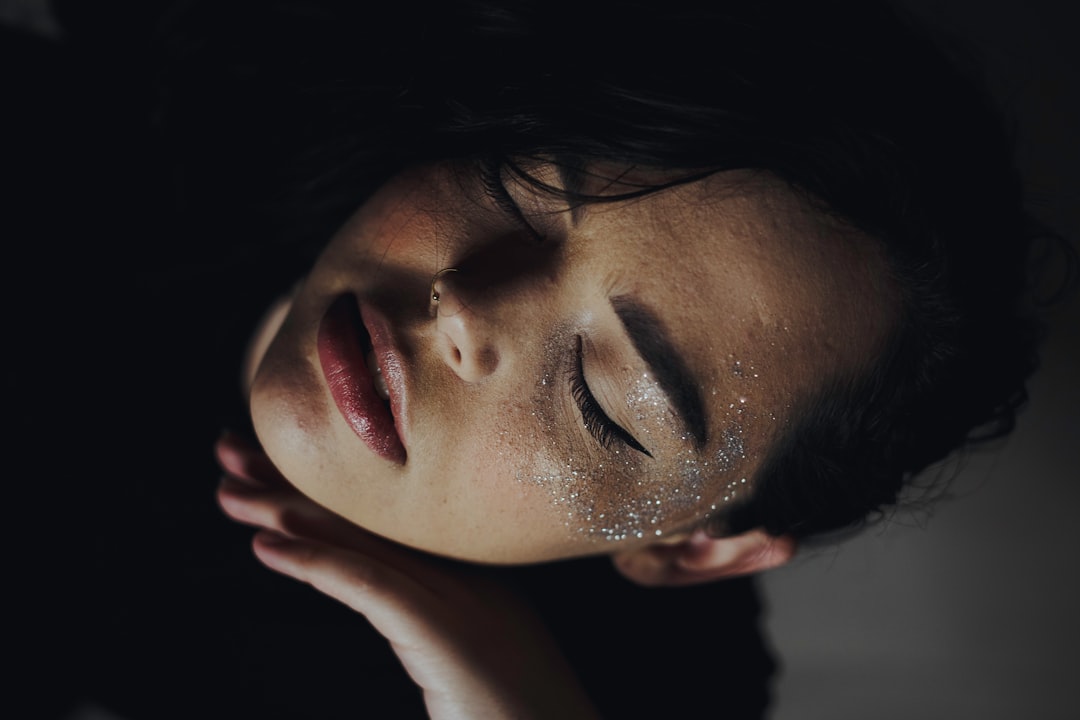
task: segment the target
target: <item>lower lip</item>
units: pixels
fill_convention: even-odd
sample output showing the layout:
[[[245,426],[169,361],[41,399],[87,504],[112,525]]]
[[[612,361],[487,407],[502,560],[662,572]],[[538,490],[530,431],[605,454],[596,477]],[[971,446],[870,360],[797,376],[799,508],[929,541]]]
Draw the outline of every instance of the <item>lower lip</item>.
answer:
[[[363,326],[356,298],[347,293],[336,300],[323,318],[319,328],[317,346],[320,364],[331,394],[339,411],[352,429],[374,453],[397,464],[405,464],[406,452],[396,429],[394,419],[375,388],[374,380],[367,364],[360,336]]]

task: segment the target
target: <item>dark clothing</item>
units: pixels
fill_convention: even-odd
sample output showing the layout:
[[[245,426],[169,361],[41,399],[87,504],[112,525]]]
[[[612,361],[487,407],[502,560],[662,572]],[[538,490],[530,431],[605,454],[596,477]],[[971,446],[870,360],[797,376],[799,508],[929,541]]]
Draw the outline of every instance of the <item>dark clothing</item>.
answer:
[[[521,569],[519,580],[528,591],[604,717],[615,718],[764,718],[775,666],[759,627],[761,609],[753,581],[743,578],[691,588],[642,588],[622,578],[605,557]]]

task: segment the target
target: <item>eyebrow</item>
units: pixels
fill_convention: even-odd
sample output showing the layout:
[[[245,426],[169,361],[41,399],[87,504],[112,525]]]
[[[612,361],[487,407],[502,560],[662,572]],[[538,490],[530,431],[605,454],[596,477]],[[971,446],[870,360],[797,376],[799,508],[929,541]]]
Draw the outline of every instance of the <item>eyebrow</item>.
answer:
[[[699,387],[685,361],[668,336],[665,325],[654,312],[632,296],[622,295],[611,298],[610,302],[614,310],[636,350],[652,372],[686,428],[694,439],[695,449],[700,450],[706,442],[707,434],[703,401]]]

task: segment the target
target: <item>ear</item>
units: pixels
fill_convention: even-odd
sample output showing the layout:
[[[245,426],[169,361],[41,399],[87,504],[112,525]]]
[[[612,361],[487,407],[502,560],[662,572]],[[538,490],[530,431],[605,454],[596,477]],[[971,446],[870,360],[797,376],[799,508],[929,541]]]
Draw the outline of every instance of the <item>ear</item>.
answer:
[[[783,565],[791,559],[796,549],[796,542],[789,536],[774,537],[759,528],[738,535],[714,538],[699,529],[680,539],[650,545],[614,555],[612,559],[615,568],[627,579],[644,586],[685,586],[760,572]]]

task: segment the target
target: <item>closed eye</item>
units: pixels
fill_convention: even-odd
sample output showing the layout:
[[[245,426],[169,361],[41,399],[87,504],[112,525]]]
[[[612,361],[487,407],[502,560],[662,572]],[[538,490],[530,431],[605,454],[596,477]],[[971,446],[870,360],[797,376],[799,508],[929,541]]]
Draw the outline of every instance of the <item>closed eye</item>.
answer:
[[[544,243],[546,239],[529,221],[525,216],[520,207],[508,191],[502,179],[502,164],[496,160],[490,159],[482,162],[480,166],[480,181],[485,192],[495,205],[514,221],[520,228],[526,231],[535,242]]]
[[[610,451],[614,449],[614,445],[620,442],[652,459],[653,455],[627,431],[612,420],[604,411],[595,398],[584,377],[583,360],[583,338],[577,334],[575,341],[575,361],[569,379],[571,394],[578,408],[587,431],[594,437],[601,446]]]

